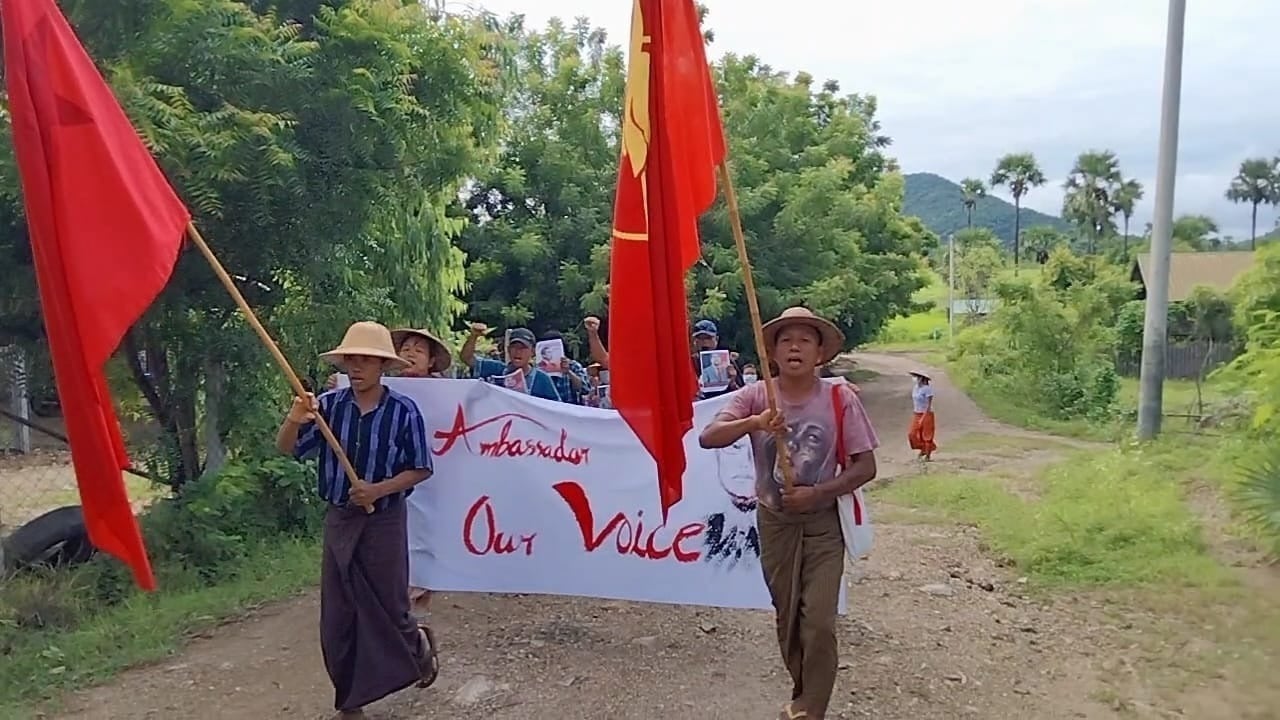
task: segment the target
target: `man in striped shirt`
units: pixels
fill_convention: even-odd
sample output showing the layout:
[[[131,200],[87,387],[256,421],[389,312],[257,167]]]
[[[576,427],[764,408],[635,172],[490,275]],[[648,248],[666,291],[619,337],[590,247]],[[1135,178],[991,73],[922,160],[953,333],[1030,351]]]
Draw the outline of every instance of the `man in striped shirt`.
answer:
[[[423,419],[414,401],[382,385],[383,371],[408,365],[395,351],[390,332],[379,323],[363,322],[352,325],[339,347],[321,356],[347,374],[350,386],[295,401],[277,435],[277,449],[301,459],[319,454],[317,492],[329,506],[325,517],[321,586],[321,645],[326,668],[334,685],[337,718],[363,718],[363,707],[414,683],[427,687],[438,674],[434,640],[428,628],[418,625],[409,613],[406,496],[432,473],[432,462]],[[318,413],[329,425],[360,479],[351,483],[336,453],[327,445],[314,419]]]

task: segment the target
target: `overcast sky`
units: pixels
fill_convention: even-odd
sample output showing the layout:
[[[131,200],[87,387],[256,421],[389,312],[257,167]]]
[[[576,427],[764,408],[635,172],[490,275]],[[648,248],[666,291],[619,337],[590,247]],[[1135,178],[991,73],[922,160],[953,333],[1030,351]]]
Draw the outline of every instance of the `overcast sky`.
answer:
[[[793,0],[705,0],[716,37],[711,53],[755,54],[775,68],[837,80],[845,91],[876,94],[885,131],[895,140],[891,149],[907,172],[932,172],[957,180],[969,176],[988,178],[997,157],[1011,151],[1034,151],[1051,182],[1028,196],[1026,205],[1059,215],[1062,181],[1079,152],[1092,148],[1115,150],[1125,175],[1141,180],[1147,192],[1132,225],[1137,233],[1149,219],[1154,196],[1167,0]],[[1225,234],[1248,237],[1248,208],[1227,202],[1222,196],[1243,157],[1280,154],[1280,53],[1275,52],[1275,32],[1280,26],[1280,2],[1269,0],[1191,0],[1187,14],[1176,213],[1204,213],[1216,218]],[[481,0],[477,3],[501,15],[520,11],[536,26],[555,16],[567,19],[584,16],[608,31],[611,41],[621,44],[628,34],[631,3],[627,0]],[[1270,208],[1260,212],[1259,231],[1272,229],[1277,214]]]

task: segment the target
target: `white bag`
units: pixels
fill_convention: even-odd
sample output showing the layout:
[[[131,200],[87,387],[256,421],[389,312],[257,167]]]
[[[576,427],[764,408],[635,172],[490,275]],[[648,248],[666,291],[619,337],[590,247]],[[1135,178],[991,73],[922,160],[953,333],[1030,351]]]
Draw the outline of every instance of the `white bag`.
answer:
[[[837,497],[837,509],[846,550],[850,560],[855,560],[868,554],[872,548],[874,535],[862,489],[860,488],[851,494],[844,495]],[[836,418],[837,472],[843,472],[844,462],[847,458],[844,441],[843,405],[841,401],[840,384],[835,384],[832,389],[833,407]]]
[[[837,508],[846,549],[851,561],[869,554],[872,547],[874,535],[861,488],[851,494],[839,496],[837,500]]]

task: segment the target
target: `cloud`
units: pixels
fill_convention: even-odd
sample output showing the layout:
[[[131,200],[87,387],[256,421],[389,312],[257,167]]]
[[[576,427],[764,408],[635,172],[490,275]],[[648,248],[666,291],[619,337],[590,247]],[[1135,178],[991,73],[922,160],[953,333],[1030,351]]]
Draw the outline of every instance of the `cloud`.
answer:
[[[861,2],[748,0],[705,0],[716,37],[713,53],[755,54],[774,67],[837,80],[846,91],[878,95],[884,127],[905,170],[935,172],[951,178],[987,177],[999,156],[1011,151],[1033,151],[1053,182],[1029,196],[1027,205],[1054,214],[1061,209],[1061,183],[1079,152],[1094,148],[1115,150],[1126,176],[1137,178],[1147,188],[1133,225],[1148,223],[1154,195],[1167,12],[1167,0],[968,0],[865,0]],[[1280,3],[1251,0],[1218,0],[1214,3],[1191,3],[1187,13],[1176,212],[1211,214],[1228,235],[1248,236],[1249,210],[1226,201],[1223,194],[1241,159],[1280,154],[1280,96],[1270,90],[1270,80],[1280,74],[1280,55],[1269,51],[1280,20]],[[499,14],[523,12],[534,25],[553,17],[588,17],[619,42],[627,36],[632,5],[624,0],[481,0],[481,4]],[[1276,213],[1259,212],[1259,229],[1271,229]]]

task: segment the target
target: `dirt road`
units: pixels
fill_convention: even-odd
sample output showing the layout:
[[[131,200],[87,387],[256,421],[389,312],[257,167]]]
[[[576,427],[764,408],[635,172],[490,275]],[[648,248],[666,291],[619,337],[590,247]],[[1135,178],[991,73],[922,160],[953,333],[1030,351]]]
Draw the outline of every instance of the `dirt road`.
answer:
[[[851,613],[841,622],[842,672],[832,706],[832,717],[896,720],[1116,718],[1116,704],[1100,689],[1099,676],[1114,672],[1124,631],[1086,601],[1030,599],[1017,577],[988,558],[974,529],[913,522],[908,511],[871,500],[878,540],[874,556],[849,568]],[[372,718],[492,718],[498,720],[621,720],[659,718],[745,720],[774,718],[788,690],[767,614],[561,598],[449,595],[438,597],[432,615],[443,646],[445,668],[436,686],[426,691],[409,690],[370,709]],[[88,690],[72,699],[62,718],[200,720],[328,717],[332,700],[316,643],[317,598],[310,594],[223,628],[166,663],[128,673],[109,686]],[[1027,442],[1013,449],[996,447],[999,433],[1027,436],[991,422],[939,372],[936,384],[941,450],[935,468],[999,468],[1008,476],[1052,460],[1056,452]],[[859,355],[858,364],[881,375],[863,384],[863,397],[882,436],[882,474],[900,478],[920,471],[905,447],[912,361],[904,357]],[[1247,717],[1227,707],[1202,713],[1189,706],[1183,716],[1210,720]]]

